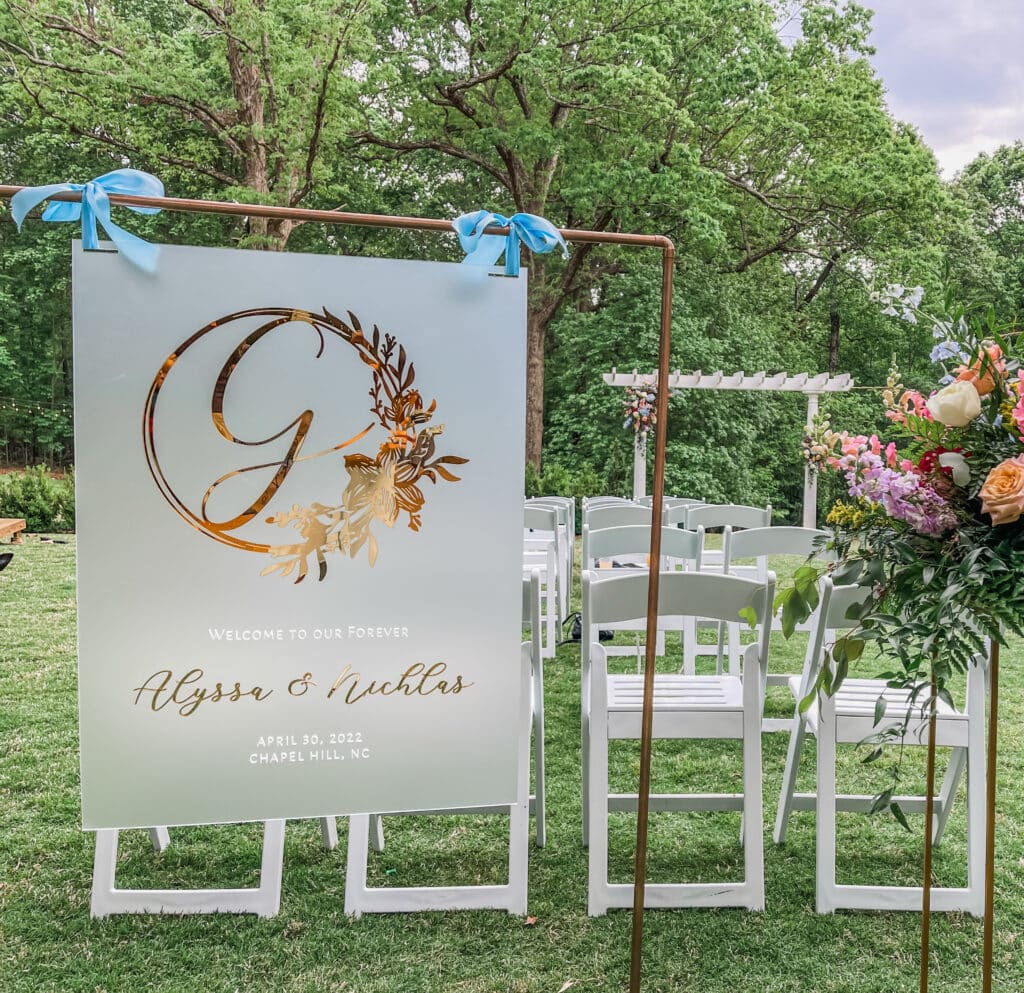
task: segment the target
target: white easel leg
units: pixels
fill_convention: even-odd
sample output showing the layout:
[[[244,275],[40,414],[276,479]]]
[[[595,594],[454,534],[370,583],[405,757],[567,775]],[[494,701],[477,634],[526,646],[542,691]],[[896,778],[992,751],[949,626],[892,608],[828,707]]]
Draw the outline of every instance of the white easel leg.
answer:
[[[124,890],[115,888],[115,879],[119,832],[113,829],[97,830],[91,905],[91,917],[98,918],[127,913],[161,914],[250,913],[263,917],[275,916],[279,911],[285,822],[281,819],[264,822],[260,884],[258,888],[232,889],[158,890]]]
[[[320,819],[320,827],[321,831],[322,845],[325,851],[331,851],[335,850],[338,844],[338,839],[336,817],[324,817]]]
[[[149,832],[152,846],[155,852],[159,853],[164,851],[169,847],[170,841],[168,831],[166,827],[160,826],[158,827],[150,827]]]

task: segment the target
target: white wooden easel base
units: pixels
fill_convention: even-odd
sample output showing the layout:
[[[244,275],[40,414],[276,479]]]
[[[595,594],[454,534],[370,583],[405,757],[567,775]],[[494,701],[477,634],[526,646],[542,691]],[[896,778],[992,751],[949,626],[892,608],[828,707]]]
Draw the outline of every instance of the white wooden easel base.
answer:
[[[226,889],[136,890],[116,888],[115,879],[118,849],[119,830],[105,829],[96,832],[96,840],[90,915],[95,919],[117,914],[172,914],[247,913],[265,917],[275,916],[279,912],[282,874],[285,820],[271,820],[264,823],[260,884],[257,888]],[[163,851],[169,843],[167,828],[150,828],[154,850]]]
[[[504,910],[513,915],[525,915],[527,911],[527,840],[529,803],[518,803],[501,809],[510,811],[509,883],[494,885],[468,885],[421,887],[368,887],[366,854],[370,841],[370,815],[354,815],[350,818],[346,880],[345,913],[358,919],[363,913],[386,913],[440,910]],[[446,810],[437,813],[480,813],[480,808],[462,811]],[[383,848],[383,836],[378,834],[373,847],[378,851]],[[380,816],[374,816],[378,829],[380,824]]]

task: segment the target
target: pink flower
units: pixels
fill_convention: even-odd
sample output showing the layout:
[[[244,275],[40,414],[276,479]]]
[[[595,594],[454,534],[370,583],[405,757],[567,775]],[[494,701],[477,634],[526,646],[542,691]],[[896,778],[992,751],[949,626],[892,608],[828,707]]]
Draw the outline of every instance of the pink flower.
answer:
[[[891,468],[896,468],[897,458],[896,446],[894,442],[890,442],[886,447],[885,452],[887,465]]]
[[[841,436],[840,449],[843,455],[857,455],[867,447],[868,441],[867,437],[862,435],[853,436],[843,431]]]
[[[907,415],[912,413],[918,416],[931,421],[932,417],[926,406],[926,398],[919,392],[915,390],[908,390],[903,392],[894,408],[886,411],[886,417],[891,420],[906,425]]]
[[[869,439],[869,444],[872,454],[879,455],[881,451],[881,444],[878,435],[872,434]]]

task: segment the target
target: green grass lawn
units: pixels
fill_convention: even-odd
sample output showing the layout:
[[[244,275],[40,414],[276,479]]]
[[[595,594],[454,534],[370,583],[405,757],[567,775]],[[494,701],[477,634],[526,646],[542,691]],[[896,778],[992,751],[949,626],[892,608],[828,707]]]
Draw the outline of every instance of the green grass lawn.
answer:
[[[270,921],[241,916],[88,918],[93,835],[81,833],[77,749],[74,545],[41,544],[30,538],[0,577],[0,989],[6,993],[127,991],[321,991],[449,993],[504,993],[508,991],[624,990],[628,973],[630,914],[623,910],[595,920],[586,917],[586,858],[580,843],[579,650],[566,644],[546,666],[549,846],[530,852],[530,922],[498,912],[426,913],[347,920],[343,912],[345,830],[338,852],[323,852],[316,821],[288,823],[280,916]],[[824,917],[814,914],[814,823],[812,813],[794,814],[788,844],[779,850],[770,839],[786,747],[786,735],[765,736],[766,911],[657,911],[645,917],[645,991],[893,993],[917,989],[920,915],[847,913]],[[1016,645],[1002,656],[995,989],[1009,993],[1024,990],[1024,743],[1019,716],[1024,702],[1024,646]],[[374,883],[400,885],[500,881],[504,870],[504,818],[432,817],[387,820],[387,850],[372,860]],[[123,834],[119,881],[124,886],[251,886],[258,872],[260,827],[247,825],[174,830],[169,851],[154,856],[143,831]],[[650,880],[738,879],[742,871],[738,814],[653,815],[651,819]],[[840,882],[919,882],[922,820],[912,817],[913,835],[886,818],[839,814]],[[739,790],[739,743],[658,743],[654,755],[654,790]],[[932,928],[932,990],[947,993],[980,990],[981,922],[961,915],[935,915]],[[964,883],[964,808],[960,803],[936,860],[937,883]],[[611,833],[613,879],[630,879],[635,817],[614,815]],[[617,742],[612,761],[612,789],[635,790],[639,748]],[[880,790],[849,748],[839,767],[841,789]],[[804,646],[773,641],[773,670],[796,670]],[[923,778],[923,749],[911,749],[905,790],[917,790]],[[812,789],[813,745],[807,745],[800,789]],[[769,706],[777,716],[790,710],[777,690]]]

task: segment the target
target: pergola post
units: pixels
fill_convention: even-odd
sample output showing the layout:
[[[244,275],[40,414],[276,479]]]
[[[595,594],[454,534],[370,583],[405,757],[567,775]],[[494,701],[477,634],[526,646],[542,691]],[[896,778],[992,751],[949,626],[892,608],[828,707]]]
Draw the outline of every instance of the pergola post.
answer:
[[[817,495],[818,475],[817,470],[807,463],[804,470],[803,523],[804,528],[817,528]],[[819,409],[819,393],[807,393],[807,429],[809,434],[813,425],[813,420]]]
[[[647,432],[637,431],[635,435],[634,444],[633,489],[633,499],[637,500],[642,497],[646,496],[646,469],[647,447]]]

